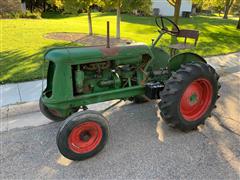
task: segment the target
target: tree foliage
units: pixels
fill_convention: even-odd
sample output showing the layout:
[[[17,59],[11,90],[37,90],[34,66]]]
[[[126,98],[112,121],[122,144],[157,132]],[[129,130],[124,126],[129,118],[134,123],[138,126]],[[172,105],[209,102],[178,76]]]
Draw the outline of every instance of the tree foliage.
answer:
[[[239,18],[237,26],[238,27],[236,28],[240,30],[240,15],[239,13]]]
[[[238,0],[193,0],[193,3],[198,4],[198,8],[199,7],[203,9],[209,9],[214,10],[218,12],[219,12],[219,15],[223,10],[224,12],[224,17],[222,18],[227,19],[228,17],[228,15],[230,10],[232,6],[236,6],[234,7],[240,9],[240,1]]]
[[[145,14],[150,14],[151,10],[152,1],[150,0],[122,0],[122,9],[125,11],[129,13],[130,11],[130,14],[133,10],[137,10],[144,13]]]
[[[47,0],[47,3],[56,7],[60,9],[61,8],[63,7],[63,0]]]
[[[45,11],[46,9],[46,0],[21,0],[23,1],[21,2],[26,4],[26,8],[32,12],[36,9],[38,10]]]
[[[120,2],[120,7],[122,12],[132,13],[135,10],[139,11],[147,15],[148,14],[150,14],[151,10],[152,1],[151,0],[105,0],[105,7],[108,8],[110,7],[111,8],[117,9],[118,5],[118,1]]]
[[[76,14],[80,10],[88,11],[92,5],[97,4],[99,6],[100,6],[104,5],[103,1],[99,0],[62,0],[63,5],[64,9],[65,12],[68,13]]]
[[[231,13],[235,15],[240,15],[240,0],[235,0],[230,10]]]
[[[224,4],[225,0],[193,0],[193,3],[197,4],[200,8],[205,9],[212,9],[217,7],[221,7],[222,9],[224,8]]]

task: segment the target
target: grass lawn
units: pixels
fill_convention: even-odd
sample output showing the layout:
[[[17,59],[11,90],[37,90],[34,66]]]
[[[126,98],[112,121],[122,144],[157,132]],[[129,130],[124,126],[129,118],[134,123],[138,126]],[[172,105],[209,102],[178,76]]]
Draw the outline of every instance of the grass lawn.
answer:
[[[44,18],[39,20],[23,19],[0,20],[1,24],[0,33],[1,39],[0,72],[0,82],[5,83],[31,80],[41,78],[42,74],[41,68],[43,57],[43,53],[45,49],[54,46],[62,46],[68,44],[68,42],[47,39],[43,38],[46,33],[55,32],[75,32],[88,33],[87,15],[83,14],[76,17],[67,17],[60,15],[48,15]],[[193,51],[199,54],[205,56],[223,54],[240,51],[240,31],[236,29],[237,19],[224,20],[218,17],[208,16],[200,16],[180,20],[180,28],[185,29],[198,29],[201,33],[197,49]],[[130,15],[122,15],[121,32],[122,37],[136,41],[151,44],[151,39],[157,36],[156,28],[153,17],[138,17]],[[93,13],[93,29],[95,34],[105,35],[106,29],[105,23],[108,19],[111,23],[111,35],[115,36],[115,15],[110,13]],[[170,41],[170,37],[167,34],[162,41],[162,45],[166,47]]]

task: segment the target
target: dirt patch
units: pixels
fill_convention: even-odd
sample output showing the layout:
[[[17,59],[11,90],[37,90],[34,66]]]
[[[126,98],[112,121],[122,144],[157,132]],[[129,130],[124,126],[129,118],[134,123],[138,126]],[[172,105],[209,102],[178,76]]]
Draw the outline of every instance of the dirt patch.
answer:
[[[80,33],[59,32],[58,32],[54,33],[50,33],[45,35],[44,37],[49,39],[62,40],[72,42],[79,43],[86,46],[92,46],[105,45],[106,43],[106,37],[104,36],[94,35],[90,36],[86,34]],[[112,38],[111,36],[110,41],[111,45],[119,45],[128,43],[132,43],[134,41],[124,39],[120,39]]]

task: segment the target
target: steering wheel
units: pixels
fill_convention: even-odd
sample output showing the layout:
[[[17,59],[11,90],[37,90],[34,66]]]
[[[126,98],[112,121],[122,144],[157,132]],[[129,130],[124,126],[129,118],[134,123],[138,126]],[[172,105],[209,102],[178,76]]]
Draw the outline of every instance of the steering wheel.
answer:
[[[160,17],[156,17],[155,20],[156,24],[162,31],[174,36],[178,35],[180,31],[180,30],[177,24],[168,18],[167,17],[159,16]],[[165,21],[166,21],[173,25],[173,30],[169,30],[165,25]],[[158,19],[159,19],[160,18],[161,23],[160,25]]]

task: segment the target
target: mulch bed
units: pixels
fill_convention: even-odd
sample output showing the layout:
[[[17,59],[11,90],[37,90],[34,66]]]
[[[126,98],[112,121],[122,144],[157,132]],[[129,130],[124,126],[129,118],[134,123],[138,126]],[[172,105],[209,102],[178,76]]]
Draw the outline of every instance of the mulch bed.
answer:
[[[105,36],[95,35],[90,36],[87,34],[80,33],[62,32],[58,32],[54,33],[49,33],[44,36],[44,37],[49,39],[62,40],[77,43],[79,43],[86,46],[93,46],[106,45],[106,38]],[[128,43],[134,41],[124,39],[120,39],[112,38],[111,36],[110,41],[111,45],[119,45]]]

